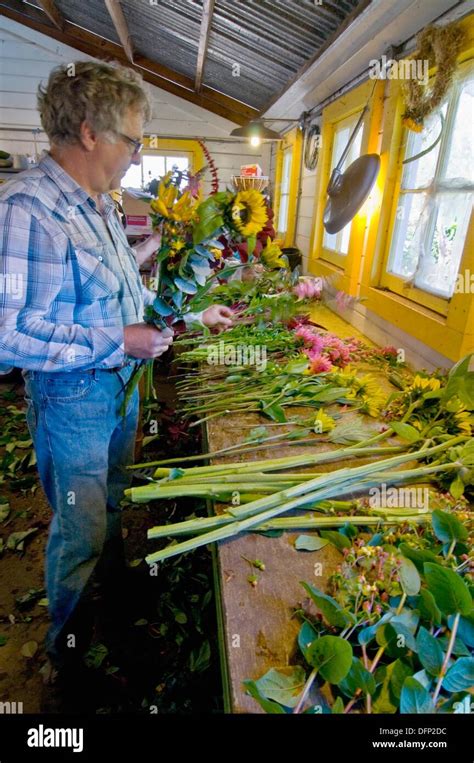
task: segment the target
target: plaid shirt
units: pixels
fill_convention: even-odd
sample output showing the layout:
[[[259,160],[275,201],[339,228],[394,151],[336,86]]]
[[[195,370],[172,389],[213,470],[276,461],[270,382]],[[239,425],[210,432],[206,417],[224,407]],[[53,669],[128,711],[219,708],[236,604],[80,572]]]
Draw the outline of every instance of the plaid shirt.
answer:
[[[54,371],[117,367],[127,360],[124,350],[124,326],[143,321],[145,305],[153,303],[154,294],[143,285],[134,253],[129,245],[113,201],[107,193],[101,196],[101,211],[94,200],[46,153],[37,167],[23,172],[0,188],[0,373],[6,373],[13,367],[44,371]]]

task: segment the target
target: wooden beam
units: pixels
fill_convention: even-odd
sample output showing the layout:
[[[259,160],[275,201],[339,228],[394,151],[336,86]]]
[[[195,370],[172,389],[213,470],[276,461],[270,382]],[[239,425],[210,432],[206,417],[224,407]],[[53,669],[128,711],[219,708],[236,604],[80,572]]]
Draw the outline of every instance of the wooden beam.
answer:
[[[65,25],[65,19],[55,5],[54,0],[38,0],[38,3],[41,8],[55,26],[62,31]]]
[[[243,125],[258,115],[258,110],[207,86],[203,86],[200,93],[194,92],[194,79],[178,73],[135,52],[133,68],[141,73],[145,81],[195,104],[208,111],[214,113],[239,125]],[[130,65],[121,45],[109,41],[67,21],[63,31],[45,22],[42,12],[32,6],[27,6],[18,0],[0,0],[0,14],[88,55],[108,61],[114,60],[125,65]]]
[[[123,47],[129,61],[133,64],[133,48],[132,41],[120,2],[120,0],[105,0],[105,5],[114,25],[115,29]]]
[[[212,17],[214,9],[215,0],[203,0],[203,6],[198,53],[195,83],[195,90],[198,94],[201,90],[203,74],[209,39]]]

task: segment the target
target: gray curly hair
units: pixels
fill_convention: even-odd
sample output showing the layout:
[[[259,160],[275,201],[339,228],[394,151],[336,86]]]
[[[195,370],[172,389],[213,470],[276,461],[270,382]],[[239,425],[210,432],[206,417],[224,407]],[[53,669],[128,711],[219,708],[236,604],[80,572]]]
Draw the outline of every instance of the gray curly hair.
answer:
[[[42,125],[51,142],[58,145],[79,143],[80,139],[80,127],[82,122],[86,120],[96,132],[106,133],[120,130],[122,120],[126,110],[132,108],[141,111],[146,122],[151,118],[151,104],[141,76],[133,70],[115,63],[111,64],[82,61],[61,65],[55,68],[51,73],[46,87],[38,86],[38,106]]]

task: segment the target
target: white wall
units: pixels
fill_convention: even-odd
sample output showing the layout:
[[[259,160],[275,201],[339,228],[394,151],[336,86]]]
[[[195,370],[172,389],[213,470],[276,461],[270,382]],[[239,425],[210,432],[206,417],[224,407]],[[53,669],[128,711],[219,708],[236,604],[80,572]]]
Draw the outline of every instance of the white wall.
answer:
[[[36,94],[39,83],[46,81],[52,68],[61,63],[68,63],[78,60],[94,60],[93,58],[57,41],[6,18],[1,18],[0,23],[0,129],[0,145],[0,149],[12,153],[35,154],[32,128],[41,128],[39,114],[36,108]],[[153,105],[153,118],[146,128],[147,133],[170,137],[205,137],[209,151],[217,163],[222,190],[229,181],[232,174],[238,174],[241,165],[256,162],[260,164],[266,175],[269,171],[269,148],[252,149],[246,142],[219,142],[219,138],[227,139],[235,124],[179,97],[149,84]],[[37,135],[37,146],[39,151],[49,147],[45,133]],[[210,178],[206,177],[205,190],[210,189]],[[11,128],[25,128],[18,133]]]

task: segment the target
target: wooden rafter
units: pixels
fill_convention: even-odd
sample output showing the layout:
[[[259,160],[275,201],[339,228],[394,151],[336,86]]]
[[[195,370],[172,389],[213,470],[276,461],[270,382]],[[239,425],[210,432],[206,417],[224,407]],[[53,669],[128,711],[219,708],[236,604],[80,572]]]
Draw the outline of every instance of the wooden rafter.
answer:
[[[133,64],[133,48],[132,41],[120,2],[120,0],[105,0],[105,5],[114,25],[115,29],[123,47],[129,61]]]
[[[205,62],[207,53],[212,17],[214,8],[215,0],[203,0],[203,6],[198,53],[195,82],[195,90],[198,94],[201,89]]]
[[[38,4],[51,21],[58,29],[63,30],[65,25],[65,19],[55,5],[54,0],[38,0]]]
[[[145,81],[242,126],[258,115],[259,111],[246,104],[206,86],[202,86],[200,94],[194,91],[194,79],[181,74],[135,52],[132,67],[141,73]],[[0,0],[0,14],[88,55],[105,60],[114,60],[125,65],[130,65],[122,46],[66,21],[62,31],[46,22],[42,11],[19,0]]]

